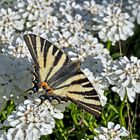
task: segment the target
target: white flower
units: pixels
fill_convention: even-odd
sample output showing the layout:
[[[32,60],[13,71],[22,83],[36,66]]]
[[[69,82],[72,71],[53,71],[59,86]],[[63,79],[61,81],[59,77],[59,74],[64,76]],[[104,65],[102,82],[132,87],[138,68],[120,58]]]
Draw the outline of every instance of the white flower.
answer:
[[[15,57],[16,58],[21,59],[21,58],[25,59],[26,57],[30,62],[31,60],[32,59],[29,51],[25,43],[25,41],[23,41],[23,39],[19,37],[18,37],[16,38],[15,38],[11,45],[6,46],[8,47],[3,47],[2,50],[3,53],[8,53],[10,55]]]
[[[107,128],[105,127],[100,127],[95,129],[95,133],[96,131],[99,135],[95,137],[94,136],[94,140],[121,140],[121,137],[126,137],[130,134],[129,133],[124,127],[120,127],[120,125],[118,124],[116,125],[112,122],[108,122],[108,124]]]
[[[66,0],[59,0],[61,1],[57,0],[59,1],[55,0],[53,1],[57,1],[57,5],[58,3],[57,7],[59,7],[58,12],[60,12],[62,13],[59,13],[58,17],[59,16],[60,17],[65,15],[69,13],[70,14],[71,14],[75,11],[73,10],[79,7],[76,3],[75,0],[70,0],[64,1]]]
[[[104,41],[108,41],[109,40],[111,41],[113,45],[118,41],[122,40],[126,40],[128,37],[133,35],[134,33],[133,31],[134,25],[130,20],[130,15],[129,17],[128,13],[123,13],[121,10],[121,8],[113,6],[109,6],[103,10],[103,15],[101,15],[100,19],[96,19],[96,23],[97,21],[99,22],[99,26],[94,25],[93,28],[93,30],[96,30],[97,28],[97,26],[100,30],[98,34],[100,38]]]
[[[92,1],[84,1],[84,5],[83,3],[84,9],[89,10],[92,14],[96,14],[98,11],[100,7],[100,5],[98,4],[96,4],[95,0],[90,0]]]
[[[78,32],[82,32],[84,29],[84,22],[82,20],[82,16],[80,14],[76,14],[73,18],[73,16],[69,14],[65,14],[66,20],[64,20],[61,22],[61,26],[63,30],[70,31],[72,33]]]
[[[15,139],[23,140],[27,140],[31,139],[36,140],[40,138],[42,134],[43,135],[46,135],[51,134],[53,130],[52,130],[55,126],[55,118],[60,119],[64,118],[63,117],[63,114],[59,111],[61,110],[56,109],[46,100],[43,104],[39,105],[40,101],[40,100],[35,99],[37,100],[31,101],[33,100],[26,100],[17,107],[15,112],[14,110],[12,113],[12,115],[8,116],[7,121],[12,128],[9,129],[7,133],[2,136],[1,137],[2,140],[5,139],[2,137],[6,136],[8,140],[9,136],[10,136],[12,140],[17,140]]]
[[[16,30],[21,30],[19,31],[23,30],[24,26],[24,21],[22,20],[20,15],[16,12],[9,8],[7,9],[0,9],[0,37],[3,43],[4,42],[8,42],[9,44],[9,40],[11,43],[13,39],[13,34],[14,34]]]
[[[79,38],[80,42],[80,44],[78,47],[77,44],[75,48],[80,51],[84,51],[87,55],[89,55],[93,56],[97,58],[98,56],[98,58],[101,57],[99,58],[103,57],[101,58],[106,57],[106,59],[109,55],[109,51],[105,48],[104,49],[104,45],[100,43],[99,44],[98,38],[94,37],[91,33],[83,33],[85,34],[81,34]]]
[[[78,54],[72,51],[69,51],[68,54],[69,55],[71,60],[74,62],[80,62],[84,61],[85,57],[86,57],[86,53],[84,52],[80,52],[82,53]]]
[[[83,61],[84,59],[88,59],[89,56],[94,57],[96,59],[100,59],[102,62],[103,63],[107,64],[106,63],[110,58],[111,60],[111,57],[108,50],[105,47],[104,49],[104,45],[98,42],[98,39],[94,37],[93,36],[92,34],[88,32],[88,33],[79,34],[77,37],[77,40],[73,41],[72,45],[74,46],[75,54],[76,52],[77,56],[76,55],[74,56],[70,56],[74,58],[71,59],[76,59],[76,56],[79,60],[79,57],[81,62],[81,60]],[[90,61],[92,61],[91,59]],[[89,63],[88,61],[87,63]]]
[[[27,20],[26,21],[26,24],[27,28],[32,27],[34,23],[32,22],[35,21],[39,21],[40,18],[44,17],[49,13],[51,13],[53,9],[50,6],[52,2],[51,0],[45,1],[47,0],[28,0],[25,2],[19,0],[17,3],[18,3],[17,5],[17,9],[19,9],[19,11],[22,15],[23,19]]]
[[[140,24],[140,1],[138,0],[128,0],[128,3],[131,5],[128,7],[132,7],[130,8],[132,11],[131,10],[132,14],[135,18],[138,24]]]
[[[55,30],[57,31],[59,26],[58,19],[56,16],[46,15],[46,16],[39,19],[39,21],[35,21],[33,26],[32,29],[34,34],[38,34],[42,37],[49,37],[50,34],[50,37]]]
[[[140,61],[137,57],[131,56],[129,60],[126,56],[124,56],[118,60],[114,61],[112,65],[112,72],[111,70],[109,74],[108,72],[108,81],[109,81],[111,85],[113,85],[112,89],[113,91],[118,93],[121,99],[122,100],[123,100],[126,93],[127,93],[128,98],[130,102],[134,102],[136,95],[136,93],[140,93]]]
[[[57,32],[54,32],[52,36],[54,37],[51,37],[55,39],[52,39],[54,44],[59,47],[62,48],[69,47],[73,44],[70,42],[69,43],[69,39],[73,36],[72,35],[69,31],[62,32],[62,33],[55,31]]]

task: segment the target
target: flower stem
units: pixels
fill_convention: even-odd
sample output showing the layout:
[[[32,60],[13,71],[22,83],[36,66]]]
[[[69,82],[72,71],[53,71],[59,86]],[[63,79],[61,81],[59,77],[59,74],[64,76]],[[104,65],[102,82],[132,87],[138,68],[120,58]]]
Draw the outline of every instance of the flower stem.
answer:
[[[128,131],[129,129],[131,139],[133,139],[132,128],[131,118],[130,115],[130,110],[128,100],[127,101],[127,108],[128,120]]]
[[[119,41],[119,45],[120,55],[122,58],[122,50],[121,41]]]

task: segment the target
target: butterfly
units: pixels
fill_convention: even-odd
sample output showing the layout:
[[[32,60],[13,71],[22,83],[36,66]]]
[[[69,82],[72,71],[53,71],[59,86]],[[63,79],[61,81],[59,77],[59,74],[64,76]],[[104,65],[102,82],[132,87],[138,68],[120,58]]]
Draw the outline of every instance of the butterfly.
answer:
[[[34,71],[36,71],[32,74],[34,75],[33,86],[30,90],[31,90],[35,93],[36,93],[41,90],[43,91],[43,92],[40,98],[43,100],[43,99],[51,101],[56,98],[59,102],[60,101],[62,100],[67,102],[69,100],[88,112],[98,117],[101,115],[101,104],[98,95],[93,86],[86,76],[85,75],[80,68],[80,64],[77,62],[72,62],[68,56],[61,50],[57,47],[45,39],[33,34],[26,34],[25,36],[24,34],[24,39],[29,50],[33,60],[35,64]]]

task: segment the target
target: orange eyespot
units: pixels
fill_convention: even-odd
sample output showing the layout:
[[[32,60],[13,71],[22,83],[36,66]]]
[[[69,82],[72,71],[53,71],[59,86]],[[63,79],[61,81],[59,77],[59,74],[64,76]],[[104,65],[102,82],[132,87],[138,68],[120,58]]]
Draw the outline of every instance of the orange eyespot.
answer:
[[[48,85],[46,82],[41,82],[40,87],[40,88],[47,89],[45,90],[49,93],[52,93],[53,91],[54,90],[50,87]]]
[[[48,93],[52,93],[54,91],[52,90],[54,89],[50,88],[46,90],[48,90]]]
[[[45,82],[41,82],[40,87],[45,87],[47,89],[49,87],[47,83]]]

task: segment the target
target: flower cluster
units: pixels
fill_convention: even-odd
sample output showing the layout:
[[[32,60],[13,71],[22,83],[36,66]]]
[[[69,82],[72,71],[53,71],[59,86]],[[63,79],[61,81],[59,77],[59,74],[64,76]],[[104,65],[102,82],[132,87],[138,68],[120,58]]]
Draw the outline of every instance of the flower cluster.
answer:
[[[95,137],[94,136],[94,140],[121,140],[121,137],[125,137],[129,135],[129,132],[123,127],[122,127],[118,124],[116,125],[112,122],[108,122],[108,124],[107,128],[105,127],[100,127],[95,129],[95,130],[99,135]]]
[[[108,6],[107,8],[103,9],[102,14],[100,17],[99,21],[95,18],[97,22],[101,23],[96,27],[96,25],[93,25],[93,30],[95,30],[100,29],[99,34],[98,32],[100,38],[105,42],[109,40],[114,44],[118,41],[122,40],[126,40],[129,36],[132,36],[134,34],[133,29],[135,27],[134,25],[130,20],[130,16],[126,13],[122,12],[121,8],[113,6]]]
[[[99,2],[94,0],[84,1],[85,2],[70,0],[66,1],[62,0],[53,1],[49,0],[48,1],[44,0],[29,0],[25,1],[17,0],[16,6],[14,6],[15,11],[9,8],[7,9],[1,9],[1,15],[0,13],[1,21],[1,25],[0,23],[2,40],[8,39],[8,41],[13,40],[13,32],[25,29],[32,32],[53,40],[58,40],[58,38],[64,37],[64,40],[69,43],[67,44],[72,46],[80,44],[73,44],[73,38],[79,40],[80,40],[79,35],[84,35],[89,30],[92,34],[96,29],[100,30],[98,34],[100,38],[104,41],[110,40],[113,44],[121,40],[126,40],[128,37],[133,35],[133,31],[134,25],[130,19],[130,16],[123,9],[123,12],[119,4],[115,4],[108,1]],[[132,14],[136,19],[139,24],[139,1],[137,0],[133,1],[129,0],[127,4],[129,5],[131,4]],[[62,40],[59,45],[62,46]]]
[[[24,26],[24,21],[18,12],[13,11],[13,10],[9,8],[7,9],[0,9],[0,41],[3,43],[8,42],[10,41],[11,43],[14,38],[13,34],[14,34],[16,30],[20,30],[19,31],[23,30]]]
[[[28,29],[30,27],[35,24],[34,23],[33,21],[37,21],[38,19],[38,18],[42,17],[42,19],[45,14],[46,16],[46,13],[50,13],[52,10],[51,6],[50,8],[51,2],[50,0],[46,1],[47,0],[29,0],[25,1],[17,0],[17,4],[16,8],[20,11],[18,12],[21,13],[23,19],[26,20],[26,25]]]
[[[84,9],[90,11],[92,15],[93,14],[97,14],[97,13],[100,9],[102,6],[99,4],[98,4],[93,0],[89,1],[84,1]]]
[[[113,85],[112,89],[113,91],[118,93],[122,101],[124,99],[126,92],[128,97],[128,98],[130,102],[134,102],[136,95],[136,93],[140,93],[140,60],[133,56],[129,58],[131,59],[126,58],[128,57],[123,57],[118,60],[112,62],[111,67],[112,68],[108,74],[106,75],[108,80],[111,85]]]
[[[7,139],[7,140],[11,139],[30,140],[28,139],[38,140],[41,136],[42,135],[47,135],[52,133],[52,130],[55,126],[55,122],[54,118],[61,119],[63,118],[63,114],[58,110],[54,108],[53,107],[49,102],[45,101],[43,104],[39,105],[40,101],[38,100],[33,100],[35,101],[29,100],[25,100],[24,103],[20,104],[16,109],[16,111],[14,111],[13,110],[12,115],[8,116],[7,120],[4,124],[8,126],[8,125],[12,127],[12,128],[9,129],[8,132],[1,135],[0,139],[3,140]]]
[[[63,119],[63,114],[56,108],[59,106],[52,107],[47,101],[38,107],[38,101],[34,100],[27,100],[22,104],[18,105],[23,99],[16,99],[24,96],[23,94],[28,89],[32,87],[32,59],[23,39],[23,34],[29,32],[45,38],[66,52],[72,61],[81,61],[81,69],[93,85],[100,98],[102,106],[106,105],[108,100],[104,93],[111,85],[111,90],[119,94],[121,100],[123,100],[126,95],[131,103],[135,101],[136,93],[140,93],[140,61],[137,57],[131,56],[130,59],[125,56],[119,59],[113,60],[108,49],[107,49],[106,44],[115,45],[119,42],[124,41],[134,34],[135,21],[140,24],[140,0],[117,1],[103,0],[104,1],[96,0],[87,0],[85,1],[79,0],[17,0],[15,1],[10,1],[10,6],[0,6],[0,97],[0,112],[4,102],[8,100],[13,100],[16,106],[18,106],[14,112],[6,119],[11,128],[0,137],[0,139],[39,139],[43,135],[51,134],[53,129],[55,126],[54,118]],[[100,130],[101,134],[94,138],[95,140],[102,139],[120,139],[121,136],[126,136],[129,134],[127,130],[119,125],[109,122],[107,128],[102,127],[95,130]],[[65,109],[65,105],[61,103],[59,107]]]
[[[140,1],[138,0],[128,0],[129,6],[128,5],[129,10],[132,10],[133,19],[136,19],[137,23],[140,24]]]

